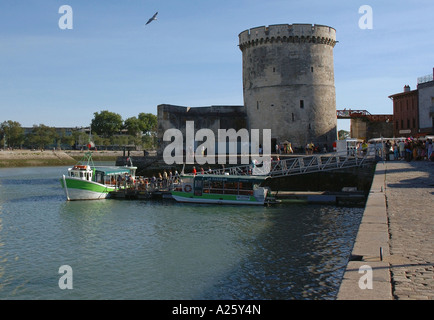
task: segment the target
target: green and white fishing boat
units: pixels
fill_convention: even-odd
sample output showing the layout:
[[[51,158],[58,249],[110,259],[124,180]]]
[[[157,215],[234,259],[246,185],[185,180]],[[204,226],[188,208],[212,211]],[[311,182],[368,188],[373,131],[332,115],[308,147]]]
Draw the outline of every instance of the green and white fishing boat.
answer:
[[[67,200],[88,200],[105,199],[110,196],[110,192],[114,191],[121,186],[126,179],[134,180],[137,167],[129,166],[95,166],[92,161],[91,152],[87,152],[84,159],[80,161],[80,163],[68,169],[68,173],[60,179],[63,190],[64,189]]]
[[[267,202],[267,198],[270,194],[270,189],[261,185],[268,178],[264,176],[247,176],[225,175],[199,174],[197,175],[185,175],[181,176],[181,181],[177,187],[171,192],[172,197],[179,202],[214,204],[229,204],[252,205],[263,205]]]

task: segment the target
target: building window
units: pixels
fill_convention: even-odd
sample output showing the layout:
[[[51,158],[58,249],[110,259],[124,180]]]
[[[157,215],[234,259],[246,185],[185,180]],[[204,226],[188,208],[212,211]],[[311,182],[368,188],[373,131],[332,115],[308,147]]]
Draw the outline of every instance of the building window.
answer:
[[[300,100],[300,108],[303,109],[304,107],[304,100]]]
[[[257,101],[257,110],[259,110],[259,101]]]
[[[404,128],[403,119],[401,119],[401,129],[403,129]]]
[[[396,121],[396,128],[398,131],[399,127],[399,123],[400,122]]]
[[[294,113],[292,113],[292,120],[294,123],[295,120]]]
[[[410,121],[411,120],[407,119],[407,129],[411,128],[410,127]]]
[[[311,127],[311,124],[309,123],[308,128],[310,131]]]
[[[313,72],[313,67],[311,67],[311,72]]]
[[[416,128],[416,122],[414,117],[413,120],[413,128]]]
[[[275,67],[273,67],[273,72],[275,72]]]

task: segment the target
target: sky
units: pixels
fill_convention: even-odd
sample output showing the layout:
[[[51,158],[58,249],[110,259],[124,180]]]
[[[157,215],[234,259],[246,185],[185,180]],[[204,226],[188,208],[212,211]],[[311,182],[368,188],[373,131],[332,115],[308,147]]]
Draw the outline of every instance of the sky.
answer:
[[[434,65],[434,1],[430,0],[369,0],[306,0],[302,1],[278,0],[120,0],[0,0],[0,122],[9,120],[18,121],[24,128],[41,124],[58,127],[78,127],[90,125],[95,113],[106,110],[120,114],[124,120],[142,112],[156,114],[159,103],[193,107],[216,105],[243,105],[242,74],[242,54],[238,47],[238,36],[242,31],[259,26],[301,23],[326,25],[335,28],[338,42],[334,49],[334,65],[337,109],[366,110],[372,114],[393,114],[393,105],[388,96],[402,91],[405,84],[416,90],[417,78],[432,73]],[[61,29],[58,23],[64,21],[66,11],[58,12],[61,5],[69,5],[72,10],[72,29]],[[366,11],[359,12],[359,7],[369,5],[372,9],[372,29],[361,28],[359,22],[366,22]],[[338,120],[338,130],[349,130],[349,120]],[[157,20],[145,26],[148,19],[158,10]]]

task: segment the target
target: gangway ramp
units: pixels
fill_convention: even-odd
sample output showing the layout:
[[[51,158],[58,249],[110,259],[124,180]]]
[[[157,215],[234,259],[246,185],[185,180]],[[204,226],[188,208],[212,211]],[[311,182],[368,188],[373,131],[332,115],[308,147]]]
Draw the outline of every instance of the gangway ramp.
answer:
[[[230,167],[223,169],[212,170],[212,174],[246,175],[246,174],[257,175],[266,175],[272,178],[296,175],[305,174],[324,171],[337,170],[354,167],[360,167],[367,165],[376,161],[375,151],[370,150],[365,154],[358,154],[354,152],[347,154],[338,153],[320,154],[297,156],[291,156],[284,159],[278,160],[263,161],[262,165],[256,165],[252,164]]]

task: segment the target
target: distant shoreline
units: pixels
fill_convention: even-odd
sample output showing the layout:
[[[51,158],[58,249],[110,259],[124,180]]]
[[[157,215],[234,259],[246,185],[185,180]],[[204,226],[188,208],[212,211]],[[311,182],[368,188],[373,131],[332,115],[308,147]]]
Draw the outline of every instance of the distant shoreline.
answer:
[[[28,167],[45,166],[60,166],[73,165],[83,158],[86,151],[70,150],[55,150],[57,151],[49,150],[33,150],[18,149],[14,150],[0,150],[0,168]],[[94,161],[115,161],[118,157],[123,156],[123,151],[108,151],[102,150],[100,151],[92,151],[92,157]],[[133,151],[129,153],[132,156],[142,156],[144,151]]]

